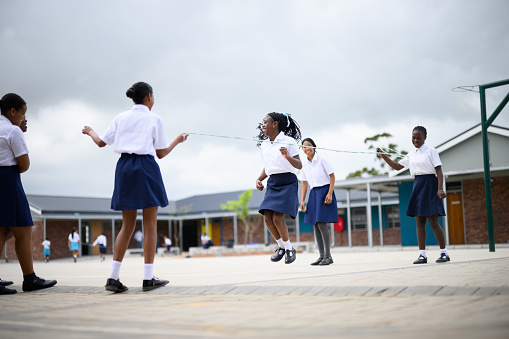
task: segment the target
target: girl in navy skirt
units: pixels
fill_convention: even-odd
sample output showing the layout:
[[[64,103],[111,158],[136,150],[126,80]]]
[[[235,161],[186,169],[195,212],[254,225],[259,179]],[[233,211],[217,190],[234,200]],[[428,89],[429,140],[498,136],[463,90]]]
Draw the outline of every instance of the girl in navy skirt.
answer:
[[[13,235],[15,239],[15,249],[24,278],[22,291],[31,291],[50,287],[56,284],[56,280],[44,280],[36,275],[33,267],[31,234],[33,223],[28,202],[21,181],[21,174],[29,169],[30,162],[27,148],[23,134],[27,129],[25,116],[27,109],[25,101],[18,94],[10,93],[2,97],[0,101],[0,228],[0,255],[4,248],[5,242]],[[13,294],[18,292],[14,289],[6,288],[4,284],[0,284],[0,294]]]
[[[272,112],[267,114],[258,128],[260,132],[258,136],[259,140],[258,146],[261,146],[264,168],[256,181],[256,188],[261,191],[264,189],[263,180],[268,177],[267,188],[264,199],[259,208],[259,213],[263,214],[268,229],[278,244],[278,248],[271,257],[271,261],[276,262],[285,257],[285,264],[290,264],[296,260],[296,250],[292,247],[289,237],[288,228],[284,221],[285,213],[294,219],[298,211],[298,181],[294,171],[303,167],[299,157],[299,150],[297,144],[301,137],[300,129],[297,123],[288,114]]]
[[[112,210],[121,210],[123,219],[120,232],[116,238],[112,265],[109,277],[105,286],[106,290],[116,292],[125,292],[128,288],[119,281],[119,273],[122,261],[136,225],[137,209],[143,209],[144,240],[144,277],[141,290],[146,291],[168,284],[168,280],[160,280],[153,275],[153,265],[157,243],[157,212],[159,206],[164,207],[168,205],[168,201],[159,167],[154,158],[156,155],[160,160],[170,153],[177,145],[185,140],[188,134],[184,133],[180,134],[170,143],[161,117],[151,111],[154,104],[154,97],[152,88],[148,83],[138,82],[126,91],[126,95],[133,100],[135,105],[131,110],[118,114],[107,130],[100,136],[88,125],[83,128],[82,133],[90,136],[95,143],[100,147],[114,144],[114,151],[121,154],[116,167],[115,176],[115,183],[111,206]]]
[[[334,191],[335,176],[333,168],[327,160],[315,152],[316,144],[310,137],[303,140],[303,150],[306,155],[306,159],[302,163],[302,169],[300,173],[300,178],[302,181],[302,187],[300,208],[305,214],[304,223],[314,225],[316,239],[319,250],[319,258],[310,265],[329,265],[333,263],[330,251],[330,232],[327,223],[334,223],[338,221],[337,203]],[[305,203],[308,185],[311,189],[308,200],[307,209]]]
[[[417,236],[419,248],[419,257],[413,264],[423,264],[427,263],[426,249],[426,222],[428,220],[440,247],[440,257],[435,261],[438,263],[449,262],[450,258],[446,249],[444,233],[439,223],[439,216],[445,216],[445,212],[442,200],[447,196],[443,189],[443,178],[442,165],[437,150],[424,144],[427,136],[427,131],[423,126],[418,126],[413,129],[412,136],[412,142],[415,148],[406,158],[397,163],[390,159],[385,154],[379,153],[379,156],[387,162],[393,169],[398,170],[408,167],[414,179],[413,187],[406,215],[416,218],[417,232]],[[383,152],[378,147],[376,152]]]

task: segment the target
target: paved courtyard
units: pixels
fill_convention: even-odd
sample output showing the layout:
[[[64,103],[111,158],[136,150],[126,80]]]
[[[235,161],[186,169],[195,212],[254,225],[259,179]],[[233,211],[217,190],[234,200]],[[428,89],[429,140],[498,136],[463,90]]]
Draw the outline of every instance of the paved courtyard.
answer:
[[[272,263],[267,255],[192,258],[176,257],[156,257],[155,274],[160,278],[171,280],[169,285],[149,292],[141,292],[143,257],[129,257],[124,260],[120,278],[129,288],[127,293],[113,294],[105,291],[103,287],[109,272],[111,256],[103,263],[96,257],[80,258],[76,264],[70,258],[35,264],[36,273],[45,278],[58,280],[56,287],[41,291],[22,293],[21,288],[21,273],[18,263],[0,263],[0,278],[14,281],[18,294],[0,297],[0,338],[174,338],[460,338],[509,338],[509,247],[501,247],[490,253],[487,248],[450,248],[451,262],[440,265],[434,262],[439,255],[437,247],[428,250],[429,263],[425,265],[411,265],[417,257],[415,249],[389,248],[380,249],[342,249],[332,253],[335,263],[329,266],[317,267],[308,265],[317,258],[317,254],[299,253],[294,264]]]

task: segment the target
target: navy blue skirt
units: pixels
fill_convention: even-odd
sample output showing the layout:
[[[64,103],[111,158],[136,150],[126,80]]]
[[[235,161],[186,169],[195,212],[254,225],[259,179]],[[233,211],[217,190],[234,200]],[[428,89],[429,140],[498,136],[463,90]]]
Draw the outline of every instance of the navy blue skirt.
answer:
[[[436,215],[445,216],[445,211],[442,199],[439,198],[437,194],[438,188],[438,184],[437,177],[433,174],[429,174],[427,175],[416,175],[414,181],[412,191],[407,210],[406,215],[412,217],[418,216],[425,217]]]
[[[295,219],[298,211],[299,202],[298,199],[298,181],[295,174],[287,172],[288,173],[280,173],[271,175],[267,182],[266,192],[263,200],[259,208],[259,213],[264,214],[264,210],[269,210],[280,213],[286,214]]]
[[[17,164],[16,166],[0,166],[0,227],[17,227],[34,226],[30,211],[29,204],[24,191],[21,181],[21,178]]]
[[[332,202],[329,204],[325,204],[325,199],[329,190],[330,184],[322,186],[312,188],[310,192],[307,205],[307,210],[304,219],[304,223],[314,225],[318,222],[329,223],[334,223],[338,222],[338,216],[337,203],[334,191],[333,190],[332,197]]]
[[[111,205],[112,210],[132,210],[143,209],[157,206],[164,207],[168,205],[168,200],[159,167],[152,155],[139,155],[122,153],[120,158],[117,163],[115,174],[115,185]]]

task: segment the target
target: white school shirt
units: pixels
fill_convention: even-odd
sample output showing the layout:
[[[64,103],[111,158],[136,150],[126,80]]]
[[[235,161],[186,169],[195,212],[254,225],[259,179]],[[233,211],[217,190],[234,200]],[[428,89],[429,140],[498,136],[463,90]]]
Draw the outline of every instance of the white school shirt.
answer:
[[[68,239],[72,242],[78,242],[80,239],[80,237],[78,233],[74,232],[74,233],[69,235]]]
[[[108,145],[114,144],[114,151],[117,153],[123,153],[156,156],[156,150],[169,147],[170,143],[164,125],[163,119],[158,115],[150,111],[148,107],[144,105],[134,105],[131,110],[118,114],[105,132],[99,138]]]
[[[170,239],[168,237],[167,239],[166,237],[165,242],[166,245],[170,245],[170,247],[172,243]]]
[[[284,158],[279,149],[286,146],[289,157],[293,157],[299,154],[299,149],[296,140],[291,137],[287,136],[281,131],[272,143],[269,139],[263,141],[261,145],[262,155],[262,159],[264,163],[264,169],[267,176],[274,174],[291,172],[292,173],[296,173],[297,169],[291,165],[291,164],[288,160]]]
[[[101,245],[106,246],[107,244],[107,240],[106,236],[102,235],[99,235],[93,244],[94,247],[98,242]]]
[[[313,159],[310,162],[306,155],[304,160],[302,162],[302,168],[299,177],[301,181],[307,181],[310,188],[324,186],[330,184],[330,174],[334,173],[334,169],[326,159],[315,152]]]
[[[23,133],[19,126],[13,125],[7,117],[0,115],[0,166],[13,166],[18,164],[17,157],[24,155],[29,153],[24,138]]]
[[[436,149],[423,144],[420,148],[416,148],[407,155],[407,158],[402,159],[399,164],[405,167],[408,167],[412,176],[421,175],[432,174],[436,175],[435,167],[442,165],[439,155]]]
[[[44,240],[42,243],[42,244],[45,250],[46,249],[50,249],[50,246],[51,242],[47,240]]]

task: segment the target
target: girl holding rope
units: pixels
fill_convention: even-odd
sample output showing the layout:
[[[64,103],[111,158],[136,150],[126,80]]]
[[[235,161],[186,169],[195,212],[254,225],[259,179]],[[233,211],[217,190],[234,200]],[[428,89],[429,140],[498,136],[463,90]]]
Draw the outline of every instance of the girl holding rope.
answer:
[[[287,214],[294,219],[298,212],[298,182],[295,171],[302,168],[297,142],[302,138],[299,126],[289,114],[272,112],[267,114],[258,128],[260,132],[258,136],[259,142],[258,144],[261,148],[264,167],[256,182],[256,188],[261,191],[265,188],[262,181],[268,177],[267,188],[264,198],[259,208],[259,213],[263,214],[268,229],[278,244],[278,248],[271,257],[271,261],[278,262],[285,256],[285,264],[290,264],[296,260],[296,250],[292,247],[289,237],[288,228],[284,221],[284,215]]]

